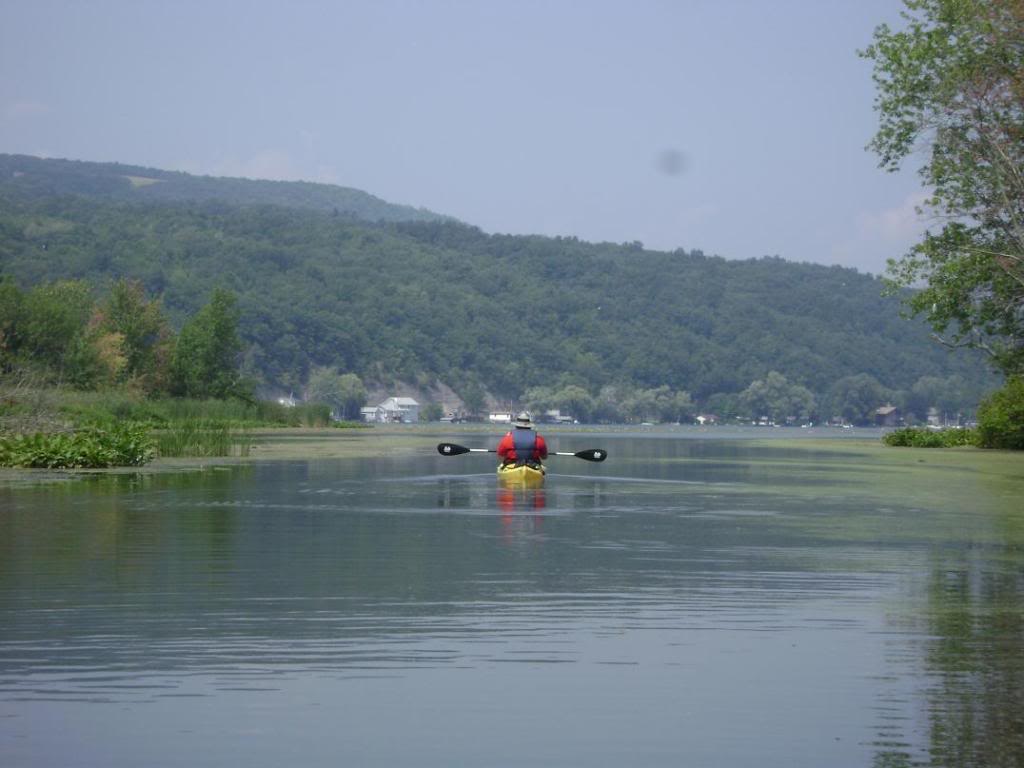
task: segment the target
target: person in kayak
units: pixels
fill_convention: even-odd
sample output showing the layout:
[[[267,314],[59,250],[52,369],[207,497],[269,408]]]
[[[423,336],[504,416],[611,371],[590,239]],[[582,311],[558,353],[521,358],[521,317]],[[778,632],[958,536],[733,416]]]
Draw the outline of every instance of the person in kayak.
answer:
[[[539,467],[541,463],[548,455],[548,450],[544,438],[534,430],[530,414],[524,411],[519,413],[513,423],[515,428],[507,433],[499,443],[496,451],[504,464],[526,464]]]

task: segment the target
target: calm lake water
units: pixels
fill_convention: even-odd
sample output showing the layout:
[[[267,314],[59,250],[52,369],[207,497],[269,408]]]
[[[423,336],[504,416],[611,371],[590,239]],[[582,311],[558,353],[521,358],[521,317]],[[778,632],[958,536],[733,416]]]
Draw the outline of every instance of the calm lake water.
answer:
[[[612,455],[603,465],[555,456],[544,490],[502,490],[487,454],[441,458],[431,446],[440,439],[493,448],[496,435],[454,433],[374,438],[395,443],[370,458],[269,461],[180,473],[101,475],[31,487],[0,487],[0,766],[25,766],[870,766],[1022,766],[1024,758],[1024,457],[996,453],[899,450],[845,440],[750,441],[695,434],[563,433],[550,438],[559,451],[603,447]]]

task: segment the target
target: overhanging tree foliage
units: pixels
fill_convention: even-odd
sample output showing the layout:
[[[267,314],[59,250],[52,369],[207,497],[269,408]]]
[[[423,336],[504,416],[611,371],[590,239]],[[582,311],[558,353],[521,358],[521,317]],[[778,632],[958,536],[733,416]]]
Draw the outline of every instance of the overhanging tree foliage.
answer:
[[[907,300],[911,313],[925,315],[942,343],[952,346],[974,346],[988,351],[998,369],[1007,374],[1024,372],[1024,0],[906,0],[905,28],[897,31],[883,24],[876,29],[873,43],[861,55],[873,61],[880,127],[870,145],[888,171],[898,169],[903,161],[920,150],[924,159],[919,172],[930,195],[924,207],[941,224],[900,260],[890,261],[889,278],[895,287],[926,286]]]

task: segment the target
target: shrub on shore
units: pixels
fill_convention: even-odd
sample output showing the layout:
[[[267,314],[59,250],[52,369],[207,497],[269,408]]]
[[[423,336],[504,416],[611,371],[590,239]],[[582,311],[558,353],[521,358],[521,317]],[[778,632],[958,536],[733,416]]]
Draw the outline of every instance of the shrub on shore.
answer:
[[[978,428],[982,447],[1020,450],[1024,449],[1024,375],[1008,379],[1004,387],[991,395],[982,402],[978,411]]]
[[[923,428],[907,427],[892,431],[884,435],[882,440],[885,445],[897,447],[935,447],[939,448],[978,445],[978,431],[971,429],[959,429],[931,430]]]

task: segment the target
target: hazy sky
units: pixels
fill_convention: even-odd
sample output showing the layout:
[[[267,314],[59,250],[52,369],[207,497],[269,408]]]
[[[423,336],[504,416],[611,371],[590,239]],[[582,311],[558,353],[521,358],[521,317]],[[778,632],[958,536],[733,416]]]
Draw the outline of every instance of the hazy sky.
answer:
[[[322,181],[362,189],[389,201],[426,207],[494,232],[574,235],[589,241],[641,241],[651,249],[696,248],[735,259],[770,255],[881,272],[887,257],[900,255],[922,230],[912,210],[921,192],[915,173],[886,174],[864,148],[876,126],[870,63],[857,58],[878,22],[899,22],[900,0],[809,0],[433,1],[232,2],[0,0],[0,152],[137,164],[202,174]]]

